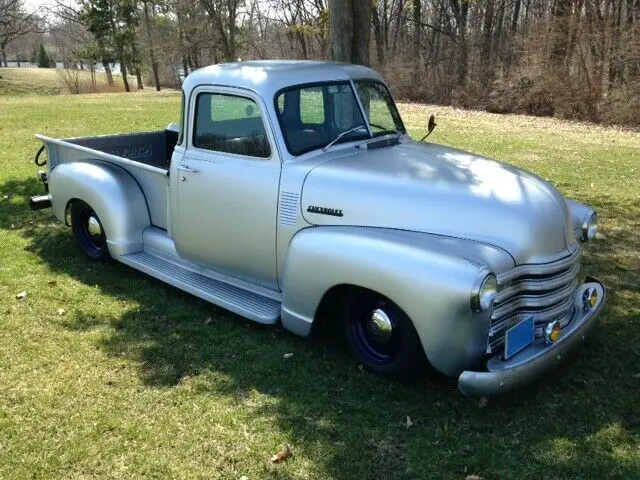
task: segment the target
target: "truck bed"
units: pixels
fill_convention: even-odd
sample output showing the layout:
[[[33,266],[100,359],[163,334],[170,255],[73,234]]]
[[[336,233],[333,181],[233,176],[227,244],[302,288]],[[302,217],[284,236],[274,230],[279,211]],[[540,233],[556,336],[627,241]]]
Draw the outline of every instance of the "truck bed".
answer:
[[[128,171],[136,180],[143,191],[153,225],[163,229],[168,229],[168,219],[167,200],[171,157],[178,138],[178,132],[171,130],[156,131],[128,134],[73,138],[69,139],[55,139],[39,135],[35,136],[46,144],[48,152],[48,161],[49,175],[57,165],[72,162],[93,162],[114,164]]]

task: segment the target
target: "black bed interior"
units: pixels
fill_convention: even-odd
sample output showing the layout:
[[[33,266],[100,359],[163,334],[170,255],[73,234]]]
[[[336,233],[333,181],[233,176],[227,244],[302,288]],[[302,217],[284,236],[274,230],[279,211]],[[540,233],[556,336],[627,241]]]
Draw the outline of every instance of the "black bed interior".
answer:
[[[71,143],[128,159],[133,161],[168,170],[170,166],[171,157],[178,139],[178,133],[170,130],[161,130],[161,131],[83,138],[66,140]]]

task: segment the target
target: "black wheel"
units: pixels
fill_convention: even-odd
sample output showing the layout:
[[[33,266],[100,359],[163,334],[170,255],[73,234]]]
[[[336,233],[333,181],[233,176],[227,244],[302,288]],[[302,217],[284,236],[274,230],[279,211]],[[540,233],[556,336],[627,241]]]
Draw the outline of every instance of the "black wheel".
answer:
[[[90,206],[84,202],[80,201],[75,201],[71,207],[71,220],[73,235],[80,249],[91,259],[97,261],[104,261],[108,259],[109,255],[104,230],[98,216]]]
[[[348,342],[357,360],[370,370],[387,377],[402,380],[412,380],[425,370],[426,359],[416,331],[409,317],[394,303],[380,295],[370,291],[353,291],[346,296],[346,307],[344,311],[344,320]]]

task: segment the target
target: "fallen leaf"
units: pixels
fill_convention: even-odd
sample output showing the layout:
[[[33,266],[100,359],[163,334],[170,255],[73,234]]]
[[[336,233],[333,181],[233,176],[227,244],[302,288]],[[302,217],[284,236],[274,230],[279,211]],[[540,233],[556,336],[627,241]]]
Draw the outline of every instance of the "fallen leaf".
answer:
[[[364,372],[364,366],[361,364],[360,365],[359,363],[358,368],[361,372]]]
[[[209,317],[205,319],[203,323],[205,325],[207,325],[213,322],[212,317]]]
[[[65,310],[61,308],[59,308],[56,313],[57,313],[58,316],[63,316],[65,314]]]
[[[3,199],[7,199],[10,197],[7,195],[3,195]]]
[[[16,299],[23,300],[27,298],[27,292],[25,291],[19,292],[21,293],[16,294]]]
[[[270,460],[272,464],[279,463],[284,461],[291,457],[293,455],[289,444],[286,444],[284,450],[279,451],[279,452],[272,456]]]
[[[14,224],[10,224],[10,229],[14,229],[15,227],[15,225]]]
[[[292,353],[285,353],[283,356],[283,358],[288,359],[293,357],[295,355]]]
[[[465,480],[484,480],[483,477],[478,476],[478,475],[473,474],[465,477]]]
[[[244,475],[242,476],[241,476],[239,480],[248,480],[248,477]]]
[[[53,286],[57,285],[57,281],[53,280],[49,281],[48,284],[49,286]]]
[[[414,424],[414,423],[410,418],[408,415],[406,418],[405,427],[408,428],[412,427]]]
[[[487,405],[488,401],[487,397],[481,397],[478,404],[479,408],[485,408]]]

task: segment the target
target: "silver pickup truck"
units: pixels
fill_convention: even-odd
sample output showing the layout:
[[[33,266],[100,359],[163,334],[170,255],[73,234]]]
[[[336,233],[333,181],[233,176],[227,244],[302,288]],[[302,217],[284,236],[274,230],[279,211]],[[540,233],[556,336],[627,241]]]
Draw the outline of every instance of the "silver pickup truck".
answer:
[[[183,82],[181,122],[159,132],[60,140],[38,135],[48,154],[48,172],[41,172],[48,194],[31,200],[33,210],[52,206],[55,216],[70,226],[81,250],[93,260],[112,258],[230,311],[264,324],[278,323],[303,337],[309,334],[320,310],[331,307],[330,328],[347,339],[357,360],[370,370],[394,378],[411,378],[431,367],[447,376],[457,376],[459,389],[468,395],[490,395],[513,390],[546,374],[580,343],[603,309],[606,291],[597,280],[580,278],[581,243],[595,238],[598,217],[591,207],[564,198],[554,187],[531,173],[476,155],[410,138],[385,83],[375,71],[361,66],[320,62],[266,61],[211,66],[194,72]]]

